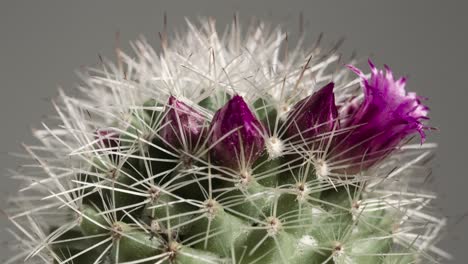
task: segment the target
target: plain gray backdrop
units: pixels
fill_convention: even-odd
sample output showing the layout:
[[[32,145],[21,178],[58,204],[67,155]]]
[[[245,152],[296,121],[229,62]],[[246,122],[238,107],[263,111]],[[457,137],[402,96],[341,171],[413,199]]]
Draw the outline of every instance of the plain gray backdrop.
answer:
[[[128,41],[136,39],[141,33],[156,45],[160,45],[157,35],[163,28],[163,13],[167,12],[169,29],[184,29],[184,17],[195,19],[199,16],[213,16],[220,26],[232,21],[233,13],[238,12],[242,21],[248,21],[253,16],[275,24],[280,23],[293,35],[298,33],[298,14],[303,13],[306,33],[313,37],[324,31],[327,43],[342,37],[347,38],[341,50],[347,56],[353,51],[363,56],[372,55],[373,60],[380,65],[384,63],[389,64],[397,73],[409,76],[408,88],[431,99],[427,102],[431,109],[431,124],[440,129],[431,133],[430,140],[440,144],[433,171],[432,189],[440,194],[436,205],[449,219],[450,225],[440,246],[454,255],[456,259],[447,263],[467,263],[468,235],[467,231],[468,193],[467,157],[468,76],[467,57],[468,39],[468,7],[460,1],[313,1],[195,1],[61,1],[2,1],[0,6],[0,168],[4,169],[0,181],[0,208],[5,208],[7,197],[16,193],[17,185],[5,176],[5,170],[17,167],[22,162],[7,153],[21,151],[20,142],[33,142],[30,128],[39,127],[44,116],[54,114],[50,101],[57,93],[57,87],[62,86],[66,92],[72,93],[78,80],[73,72],[81,67],[96,64],[99,54],[112,58],[115,45],[115,32],[120,31],[123,50],[129,51]],[[1,240],[8,240],[9,236],[3,230],[8,224],[6,217],[0,216]],[[3,245],[0,249],[0,260],[9,254]]]

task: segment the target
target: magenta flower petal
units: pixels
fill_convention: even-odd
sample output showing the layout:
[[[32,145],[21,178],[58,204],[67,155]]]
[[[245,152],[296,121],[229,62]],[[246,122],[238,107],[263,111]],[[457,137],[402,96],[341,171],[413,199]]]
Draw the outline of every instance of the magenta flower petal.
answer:
[[[333,91],[334,83],[331,82],[312,95],[303,99],[296,104],[288,116],[286,123],[287,131],[287,137],[293,140],[301,139],[301,135],[305,139],[313,137],[331,131],[335,125],[338,114]]]
[[[193,151],[195,148],[203,143],[206,137],[207,131],[205,119],[202,114],[198,112],[198,111],[172,96],[169,99],[166,109],[166,113],[163,121],[162,122],[163,128],[159,131],[160,135],[166,142],[169,146],[179,149],[184,149],[187,151]]]
[[[221,165],[236,169],[240,169],[244,166],[249,166],[258,159],[264,149],[264,136],[265,130],[261,122],[257,119],[241,96],[236,95],[224,106],[217,111],[211,124],[211,135],[209,140],[210,146],[213,146],[210,153],[212,160]]]
[[[414,93],[407,93],[405,89],[406,79],[402,78],[395,80],[389,67],[385,66],[385,71],[379,70],[369,61],[371,72],[369,79],[360,70],[353,66],[347,66],[361,78],[364,91],[364,100],[350,111],[346,112],[350,115],[344,118],[340,127],[349,131],[337,137],[336,147],[334,151],[337,156],[341,154],[340,158],[347,158],[352,162],[356,163],[355,167],[351,166],[350,171],[355,171],[368,168],[384,157],[397,147],[403,139],[418,132],[422,143],[425,139],[425,135],[424,130],[428,128],[421,122],[427,118],[428,108],[422,104],[420,98]]]

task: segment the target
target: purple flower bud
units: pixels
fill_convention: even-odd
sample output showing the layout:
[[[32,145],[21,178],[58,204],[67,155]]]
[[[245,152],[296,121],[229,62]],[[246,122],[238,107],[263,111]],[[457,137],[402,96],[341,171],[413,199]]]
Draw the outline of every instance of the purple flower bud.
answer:
[[[211,135],[209,141],[212,148],[210,153],[213,161],[221,165],[236,169],[241,169],[249,166],[256,161],[264,150],[264,136],[265,130],[261,122],[257,119],[241,96],[235,95],[232,99],[228,101],[226,105],[219,109],[216,113],[211,124]]]
[[[351,173],[368,168],[383,158],[392,151],[406,138],[415,133],[420,133],[421,143],[425,140],[424,130],[428,128],[421,121],[427,119],[428,108],[422,104],[420,98],[414,93],[407,93],[405,89],[406,79],[402,78],[395,80],[389,67],[385,66],[385,72],[376,68],[369,59],[371,75],[368,79],[360,70],[351,65],[347,66],[361,78],[364,91],[364,98],[360,104],[350,108],[346,111],[349,116],[343,118],[341,126],[344,132],[336,138],[336,147],[332,150],[333,156],[348,160],[351,165],[346,171]]]
[[[107,149],[111,148],[115,148],[119,146],[119,134],[115,131],[111,129],[107,128],[103,128],[97,130],[94,137],[98,142],[99,147]],[[112,150],[115,151],[117,150]]]
[[[163,127],[160,131],[160,136],[171,146],[178,149],[184,149],[187,151],[192,151],[196,148],[204,143],[206,136],[207,128],[205,127],[206,121],[203,115],[193,108],[171,96],[167,105],[166,114],[162,123]]]
[[[305,98],[294,105],[292,110],[288,116],[286,123],[287,131],[287,137],[292,140],[299,140],[303,138],[306,139],[331,131],[335,125],[338,114],[333,92],[334,84],[331,82],[312,95]]]
[[[115,162],[118,162],[119,158],[119,156],[115,153],[118,152],[118,148],[120,143],[119,137],[119,133],[110,128],[102,128],[97,130],[96,131],[94,137],[97,142],[97,146],[103,151],[100,151],[106,153],[110,152],[114,152],[113,154],[109,153],[108,157]]]

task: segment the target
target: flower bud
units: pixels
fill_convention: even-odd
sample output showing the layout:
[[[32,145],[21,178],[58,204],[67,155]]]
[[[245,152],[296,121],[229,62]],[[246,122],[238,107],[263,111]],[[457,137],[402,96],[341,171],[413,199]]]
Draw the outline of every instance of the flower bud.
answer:
[[[117,132],[110,128],[103,128],[96,130],[94,137],[97,142],[97,147],[102,150],[99,152],[109,153],[108,156],[113,162],[118,162],[119,160],[119,155],[116,153],[120,150],[118,148],[120,144],[120,136]]]
[[[332,151],[334,156],[348,160],[350,165],[345,171],[352,173],[368,168],[386,156],[398,146],[407,137],[416,133],[420,133],[421,143],[425,140],[424,130],[429,128],[423,125],[422,120],[427,119],[428,107],[422,104],[420,98],[414,93],[406,93],[405,88],[406,81],[404,77],[395,81],[391,70],[386,66],[385,71],[379,70],[369,61],[372,75],[368,78],[358,69],[353,66],[347,66],[361,78],[364,94],[364,98],[360,104],[347,111],[348,116],[343,118],[341,126],[344,132],[336,138],[335,147]]]
[[[209,142],[211,149],[210,153],[213,161],[221,165],[236,169],[241,169],[251,166],[259,157],[264,149],[264,136],[265,130],[261,122],[257,119],[241,96],[236,95],[228,101],[226,105],[219,109],[216,113],[211,124],[210,137]]]
[[[119,146],[119,134],[115,131],[109,128],[108,128],[97,129],[94,137],[98,142],[99,147],[104,149],[108,149],[115,148]],[[116,151],[118,150],[113,150]]]
[[[312,95],[305,98],[294,105],[293,108],[289,114],[286,123],[287,131],[286,135],[291,140],[309,139],[331,131],[335,125],[338,114],[333,91],[334,83],[331,82]]]
[[[204,143],[206,136],[207,129],[205,126],[206,121],[203,115],[198,111],[172,96],[171,96],[166,107],[166,113],[162,124],[162,128],[160,131],[160,135],[166,142],[169,146],[179,149],[184,149],[187,151],[193,151]]]

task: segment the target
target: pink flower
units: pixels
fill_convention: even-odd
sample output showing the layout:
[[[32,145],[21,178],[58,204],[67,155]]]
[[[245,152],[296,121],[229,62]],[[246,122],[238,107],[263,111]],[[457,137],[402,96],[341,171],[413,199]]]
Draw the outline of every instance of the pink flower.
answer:
[[[428,128],[421,122],[427,119],[428,107],[422,104],[420,98],[414,93],[407,93],[405,89],[406,79],[402,78],[395,80],[389,67],[385,65],[385,72],[376,68],[369,59],[371,74],[368,79],[363,72],[352,65],[347,66],[360,77],[364,91],[364,99],[360,103],[348,108],[346,115],[341,118],[341,129],[348,131],[337,136],[332,150],[335,157],[348,160],[351,165],[346,171],[353,172],[368,168],[392,152],[403,140],[416,133],[420,135],[422,144],[426,138],[424,130]]]

